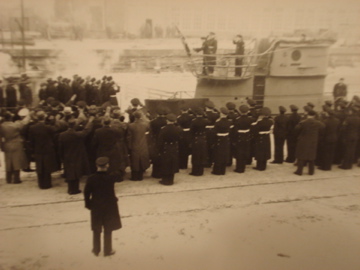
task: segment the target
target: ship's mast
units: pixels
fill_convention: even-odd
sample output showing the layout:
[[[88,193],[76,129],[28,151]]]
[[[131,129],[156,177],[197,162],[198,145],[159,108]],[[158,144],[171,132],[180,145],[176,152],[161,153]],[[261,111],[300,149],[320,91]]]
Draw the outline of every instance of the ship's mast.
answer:
[[[22,72],[26,72],[26,55],[25,38],[25,24],[24,9],[24,5],[23,0],[19,0],[21,1],[21,23],[20,28],[22,40]]]

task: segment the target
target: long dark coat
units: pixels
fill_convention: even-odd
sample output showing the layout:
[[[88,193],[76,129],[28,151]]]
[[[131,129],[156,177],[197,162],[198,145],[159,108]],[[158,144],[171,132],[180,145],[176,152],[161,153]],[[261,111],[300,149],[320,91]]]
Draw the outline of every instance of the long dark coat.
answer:
[[[215,125],[214,130],[216,134],[216,140],[214,146],[214,162],[220,164],[226,164],[228,161],[230,153],[230,138],[229,134],[230,132],[230,128],[232,124],[231,120],[230,120],[226,118],[221,118],[216,121],[214,127]],[[220,135],[228,133],[228,135],[224,136],[220,136]]]
[[[158,116],[150,122],[150,129],[148,137],[148,142],[150,159],[154,162],[157,162],[159,158],[159,153],[158,138],[161,128],[165,126],[167,122],[165,116]]]
[[[59,169],[58,168],[55,151],[54,138],[55,128],[47,125],[43,122],[39,122],[29,127],[29,139],[30,145],[33,151],[36,164],[36,169],[38,173],[47,172],[51,173]]]
[[[124,132],[119,129],[112,128],[109,126],[105,126],[96,130],[94,134],[93,141],[93,146],[96,151],[96,157],[107,157],[110,159],[108,173],[120,172],[125,169],[124,159],[121,154],[121,150],[118,141],[118,137],[124,137]]]
[[[179,142],[182,132],[181,128],[176,126],[173,124],[168,124],[161,129],[158,138],[158,142],[160,158],[161,167],[160,172],[163,175],[171,175],[179,171]]]
[[[269,131],[270,131],[273,124],[273,120],[267,117],[252,124],[252,131],[254,138],[254,143],[255,147],[254,152],[254,158],[257,160],[267,160],[271,158],[271,148],[270,135]],[[269,132],[266,134],[261,134],[261,132]]]
[[[300,160],[308,160],[310,161],[315,160],[316,157],[319,133],[324,129],[325,125],[319,121],[312,118],[307,119],[302,121],[297,125],[295,129],[298,134],[296,148],[296,158]]]
[[[205,131],[206,129],[206,125],[208,125],[208,120],[203,117],[197,117],[192,120],[192,122],[190,126],[190,130],[192,137],[192,165],[198,166],[201,165],[201,166],[206,165],[208,156],[207,147],[207,143]]]
[[[111,231],[120,229],[122,226],[118,207],[117,202],[118,200],[115,194],[114,188],[115,178],[114,176],[110,176],[107,172],[98,172],[88,177],[87,182],[84,191],[85,207],[91,210],[91,229],[97,232],[101,232],[103,227],[105,231]]]
[[[80,179],[81,176],[86,175],[90,173],[90,169],[86,150],[84,141],[87,135],[90,131],[92,127],[88,127],[81,131],[75,131],[75,129],[69,129],[63,132],[59,136],[59,146],[60,156],[63,162],[65,177],[67,181],[75,180]]]
[[[127,141],[130,155],[131,171],[145,171],[150,166],[149,151],[148,152],[147,136],[146,134],[149,130],[149,123],[141,119],[136,119],[133,123],[129,124],[127,135]]]

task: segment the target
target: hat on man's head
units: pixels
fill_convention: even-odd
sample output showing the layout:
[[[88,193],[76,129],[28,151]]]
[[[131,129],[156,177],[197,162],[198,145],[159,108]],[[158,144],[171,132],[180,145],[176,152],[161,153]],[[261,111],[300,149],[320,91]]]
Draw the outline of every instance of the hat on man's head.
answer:
[[[221,113],[226,115],[230,112],[229,111],[227,108],[223,107],[221,107],[220,110]]]
[[[212,109],[213,108],[215,107],[214,103],[212,101],[208,100],[205,102],[205,106]]]
[[[176,115],[172,113],[168,113],[170,114],[167,114],[166,118],[168,118],[166,119],[172,122],[175,122],[177,119]]]
[[[66,116],[67,115],[72,114],[72,108],[70,107],[64,107],[63,112]]]
[[[204,113],[204,111],[202,107],[194,107],[192,111],[197,115],[203,115]]]
[[[307,105],[308,106],[312,108],[316,107],[315,106],[312,102],[308,102]]]
[[[133,98],[130,102],[133,106],[137,106],[140,105],[140,100],[137,98]]]
[[[227,102],[226,104],[226,108],[229,110],[233,110],[237,107],[236,106],[233,102]]]
[[[30,112],[28,108],[23,108],[19,110],[18,115],[21,117],[26,117]]]
[[[325,103],[325,105],[330,106],[334,105],[332,104],[334,103],[330,100],[326,100]]]
[[[308,112],[308,115],[311,116],[315,116],[316,114],[317,113],[313,110],[311,108]]]
[[[100,157],[96,159],[96,165],[100,167],[103,167],[109,163],[109,158],[107,157]]]
[[[279,111],[282,112],[286,112],[287,111],[285,107],[283,106],[279,106]]]
[[[303,108],[305,112],[308,112],[313,109],[309,106],[307,105],[303,107]]]
[[[142,118],[142,113],[139,111],[135,111],[134,114],[133,114],[136,119],[138,119]]]
[[[253,99],[249,98],[247,100],[248,105],[251,106],[255,106],[256,104],[256,103]]]
[[[290,104],[290,109],[293,111],[297,111],[298,109],[298,107],[297,106],[292,104],[291,106]]]
[[[249,107],[248,106],[244,104],[245,105],[241,105],[239,108],[240,112],[243,113],[247,113],[249,111]]]
[[[271,115],[271,111],[268,107],[264,107],[260,110],[260,114],[264,116],[266,116],[266,117]]]

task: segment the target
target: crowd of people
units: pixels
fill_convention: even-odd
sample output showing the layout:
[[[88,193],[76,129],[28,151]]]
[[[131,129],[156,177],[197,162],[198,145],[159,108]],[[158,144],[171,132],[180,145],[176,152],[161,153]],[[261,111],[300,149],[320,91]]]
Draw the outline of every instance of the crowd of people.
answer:
[[[26,102],[19,102],[2,110],[0,130],[1,148],[5,155],[6,183],[21,183],[20,171],[32,171],[30,164],[34,161],[39,188],[43,189],[52,188],[52,172],[63,170],[63,176],[68,184],[68,194],[79,194],[79,178],[96,172],[96,158],[105,157],[109,159],[108,173],[114,176],[118,182],[124,181],[126,168],[130,166],[131,172],[130,180],[137,181],[143,180],[143,173],[151,167],[151,177],[160,179],[162,185],[173,185],[174,175],[191,164],[190,175],[199,176],[204,175],[204,168],[212,168],[211,174],[224,175],[234,161],[235,173],[244,173],[247,165],[256,160],[255,170],[264,171],[271,156],[271,133],[274,137],[274,159],[271,163],[280,164],[284,162],[296,163],[297,167],[295,174],[302,175],[304,166],[308,165],[310,174],[314,174],[315,166],[322,170],[330,170],[333,164],[338,164],[341,169],[350,169],[360,159],[360,99],[355,95],[350,102],[343,98],[336,98],[336,103],[327,100],[321,110],[315,110],[314,105],[310,102],[304,106],[304,113],[299,115],[297,106],[290,105],[290,114],[286,114],[287,108],[280,106],[278,115],[273,117],[269,107],[258,108],[256,102],[249,98],[246,103],[237,108],[231,101],[216,109],[214,103],[209,100],[204,105],[191,108],[183,106],[180,114],[176,115],[165,107],[157,107],[157,116],[152,119],[138,98],[131,99],[131,105],[124,113],[111,99],[119,89],[110,77],[104,76],[102,81],[98,81],[94,78],[83,79],[75,75],[73,81],[60,77],[55,80],[49,79],[40,86],[38,106],[29,109]],[[288,157],[284,158],[285,141]]]

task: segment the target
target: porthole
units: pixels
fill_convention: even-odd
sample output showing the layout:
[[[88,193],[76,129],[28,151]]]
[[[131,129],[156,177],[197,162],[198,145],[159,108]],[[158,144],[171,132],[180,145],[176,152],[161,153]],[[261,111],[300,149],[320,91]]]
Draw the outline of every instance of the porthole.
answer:
[[[300,60],[301,56],[301,51],[299,50],[294,50],[291,55],[292,60],[296,61]]]

